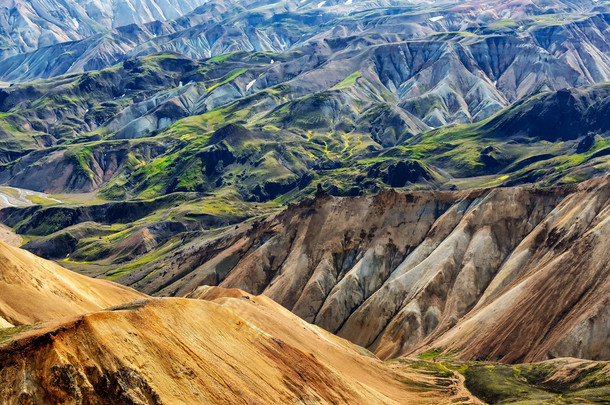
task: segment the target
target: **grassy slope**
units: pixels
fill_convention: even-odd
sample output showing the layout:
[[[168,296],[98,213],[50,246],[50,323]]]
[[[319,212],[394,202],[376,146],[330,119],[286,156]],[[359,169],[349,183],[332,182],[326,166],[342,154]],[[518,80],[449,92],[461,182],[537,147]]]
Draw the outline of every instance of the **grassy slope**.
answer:
[[[418,360],[410,359],[389,361],[406,368],[421,370],[437,377],[439,382],[455,373],[463,375],[466,388],[486,404],[517,404],[524,405],[545,404],[608,403],[610,399],[610,365],[606,362],[598,362],[575,359],[555,359],[537,363],[511,365],[481,361],[462,361],[446,355],[440,355],[439,351],[431,350],[420,355]]]

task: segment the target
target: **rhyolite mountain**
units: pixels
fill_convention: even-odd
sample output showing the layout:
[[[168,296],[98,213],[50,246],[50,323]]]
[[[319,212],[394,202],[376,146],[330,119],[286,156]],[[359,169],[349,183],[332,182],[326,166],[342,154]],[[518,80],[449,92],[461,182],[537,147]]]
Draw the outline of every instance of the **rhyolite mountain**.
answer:
[[[314,191],[313,179],[337,189],[332,193],[350,194],[421,183],[428,187],[461,185],[456,179],[470,179],[466,185],[511,184],[545,181],[551,183],[586,178],[604,170],[603,161],[594,159],[605,155],[609,86],[605,84],[542,93],[523,99],[479,123],[431,130],[419,117],[401,107],[374,73],[350,67],[351,57],[332,67],[307,53],[297,51],[287,54],[239,53],[201,63],[173,55],[160,55],[127,61],[111,69],[17,85],[0,91],[0,145],[0,179],[2,183],[47,192],[94,192],[107,199],[152,198],[175,192],[207,192],[223,190],[248,201],[268,201],[296,189]]]
[[[387,359],[432,349],[465,359],[478,358],[519,364],[564,356],[609,361],[607,320],[608,313],[610,257],[608,249],[610,201],[610,177],[606,176],[581,183],[578,187],[536,188],[502,188],[465,191],[424,191],[400,193],[390,190],[370,197],[332,197],[320,192],[316,198],[296,204],[271,217],[230,230],[217,237],[191,243],[117,279],[148,294],[178,296],[189,295],[202,284],[242,289],[255,294],[264,294],[306,320],[362,346]]]
[[[265,296],[255,296],[236,289],[201,287],[191,292],[188,298],[150,298],[109,282],[89,279],[0,243],[0,250],[3,279],[0,288],[2,314],[12,311],[28,318],[14,319],[15,327],[0,326],[0,401],[8,403],[146,403],[150,404],[203,402],[212,404],[239,403],[292,403],[296,402],[350,404],[355,403],[386,404],[489,403],[529,400],[541,403],[606,401],[609,393],[608,363],[569,359],[558,359],[532,364],[506,366],[495,363],[463,361],[453,358],[441,358],[435,349],[418,358],[403,358],[383,363],[368,351],[299,318]],[[82,306],[81,299],[86,296],[97,301],[93,306]],[[23,305],[44,296],[46,305]],[[96,305],[114,302],[118,305],[103,309]],[[31,324],[23,324],[27,319],[44,321]],[[16,288],[22,293],[13,295]]]
[[[177,192],[217,193],[242,201],[292,201],[312,194],[318,181],[332,194],[355,195],[392,187],[457,188],[542,182],[548,184],[579,181],[603,172],[605,122],[606,86],[594,84],[607,81],[610,74],[606,5],[593,2],[432,3],[307,2],[210,2],[165,13],[163,18],[150,11],[142,14],[160,21],[126,25],[79,40],[67,41],[0,59],[0,76],[14,84],[0,91],[0,183],[53,193],[92,193],[105,200],[150,199]],[[62,19],[70,3],[32,5],[39,13]],[[137,10],[170,6],[133,2],[126,5]],[[109,11],[120,3],[91,4]],[[562,122],[547,113],[561,107]],[[113,49],[113,57],[103,51]]]
[[[154,299],[114,283],[89,278],[69,271],[17,248],[11,248],[0,242],[0,399],[4,403],[101,403],[114,404],[137,403],[157,404],[168,403],[291,403],[295,402],[348,404],[355,403],[393,404],[402,403],[436,403],[440,400],[479,403],[465,388],[457,373],[449,372],[437,377],[428,374],[423,362],[384,363],[364,349],[304,321],[264,296],[256,297],[238,290],[200,288],[191,299],[177,298]]]
[[[189,25],[189,30],[175,29],[175,37],[158,36],[161,46],[122,56],[91,68],[113,65],[100,70],[62,75],[13,85],[0,90],[0,184],[57,194],[70,204],[58,205],[56,200],[35,200],[31,207],[12,207],[0,211],[0,220],[27,238],[26,249],[93,275],[118,278],[173,252],[182,244],[222,233],[223,228],[259,215],[268,215],[289,203],[313,196],[319,186],[333,196],[367,195],[385,189],[463,189],[531,184],[542,186],[574,184],[607,172],[609,84],[591,84],[608,80],[607,50],[608,15],[603,4],[584,2],[489,3],[379,4],[264,3],[242,2],[243,8],[228,7],[233,3],[210,2],[160,26]],[[250,46],[234,37],[234,28],[242,34],[262,30],[280,46]],[[215,52],[199,51],[192,34],[217,39]],[[53,64],[58,57],[36,53],[54,50],[55,44],[26,54]],[[20,74],[12,56],[1,61],[5,74]],[[85,39],[56,46],[86,46],[94,56],[102,54]],[[156,23],[116,27],[153,27]]]
[[[129,58],[170,51],[195,59],[209,58],[236,51],[262,51],[278,53],[302,51],[319,62],[305,71],[293,67],[289,76],[279,81],[304,78],[319,91],[328,89],[329,81],[338,82],[349,74],[362,75],[382,90],[381,98],[416,116],[433,128],[452,123],[480,121],[520,98],[544,90],[552,90],[607,81],[610,75],[609,50],[605,39],[609,31],[606,10],[594,2],[529,4],[493,2],[489,5],[441,3],[431,5],[413,4],[407,1],[396,5],[361,2],[341,4],[306,2],[207,2],[191,13],[172,21],[125,26],[78,41],[70,41],[1,59],[0,80],[13,83],[105,68]],[[259,83],[250,87],[254,92],[262,87]]]
[[[392,42],[409,39],[421,39],[437,32],[474,32],[488,36],[519,30],[519,37],[527,36],[528,28],[534,27],[542,29],[529,44],[536,45],[539,40],[544,40],[533,53],[538,53],[548,48],[548,30],[571,20],[575,21],[606,11],[605,5],[592,1],[520,1],[510,2],[494,1],[484,3],[468,2],[370,1],[316,1],[190,0],[173,4],[163,1],[119,1],[87,2],[81,1],[35,3],[31,5],[27,2],[6,2],[4,28],[6,38],[2,58],[14,56],[7,64],[14,68],[1,76],[20,81],[62,73],[98,69],[129,57],[171,50],[196,58],[215,56],[231,51],[284,51],[297,48],[311,41],[331,38],[340,40],[356,36],[368,42]],[[593,39],[598,33],[581,30],[575,35]],[[573,54],[580,52],[573,43],[556,55],[569,51]],[[575,39],[570,34],[561,41]],[[599,41],[587,42],[592,47]]]
[[[183,70],[185,60],[174,56],[151,57],[91,77],[91,73],[63,78],[65,86],[50,87],[58,82],[15,86],[3,93],[2,105],[24,110],[6,115],[4,164],[0,166],[0,179],[8,185],[52,192],[94,192],[102,201],[59,205],[52,201],[26,208],[11,207],[0,211],[0,220],[20,234],[32,236],[25,248],[46,258],[67,260],[66,266],[116,278],[173,251],[185,242],[218,234],[225,226],[282,209],[282,205],[314,194],[319,184],[330,195],[347,196],[370,194],[386,188],[461,189],[525,184],[552,185],[571,184],[606,173],[610,144],[607,139],[610,86],[605,84],[533,95],[479,123],[446,127],[418,134],[413,127],[418,121],[383,102],[368,101],[350,124],[343,112],[365,97],[363,78],[353,79],[333,90],[284,101],[286,87],[279,85],[202,114],[187,117],[141,138],[131,139],[133,125],[144,127],[169,115],[167,111],[187,111],[187,106],[196,106],[198,87],[194,82],[147,100],[144,96],[155,83],[185,82],[191,74],[209,75],[200,87],[214,87],[213,92],[228,85],[232,76],[231,88],[252,82],[243,69],[245,57],[239,53],[212,64],[214,73],[208,73],[197,63],[189,61],[192,70]],[[111,102],[102,100],[125,80],[141,87]],[[74,137],[75,132],[94,124],[96,114],[108,114],[111,123],[91,133]],[[40,125],[41,132],[17,131],[13,124]],[[269,54],[255,54],[252,59],[268,67]],[[73,100],[87,96],[90,109]],[[327,129],[336,119],[344,120],[334,131]],[[50,115],[52,104],[58,105],[58,115]],[[109,134],[107,127],[119,128],[121,121],[125,127]],[[42,84],[52,90],[35,93]],[[286,58],[307,58],[297,52]],[[89,122],[74,118],[83,113]],[[275,55],[277,67],[282,59]],[[211,98],[202,96],[202,104]]]
[[[23,250],[0,244],[0,402],[14,403],[516,403],[610,403],[609,329],[610,145],[610,15],[607,2],[545,0],[432,2],[401,0],[257,1],[71,0],[35,2],[0,0],[0,205],[1,237],[23,242]]]
[[[1,276],[0,287],[1,294],[0,305],[0,329],[34,324],[38,322],[95,311],[143,298],[145,295],[126,287],[103,280],[92,279],[65,269],[53,262],[46,261],[24,250],[8,246],[0,241],[0,272]],[[0,333],[0,342],[5,337]]]

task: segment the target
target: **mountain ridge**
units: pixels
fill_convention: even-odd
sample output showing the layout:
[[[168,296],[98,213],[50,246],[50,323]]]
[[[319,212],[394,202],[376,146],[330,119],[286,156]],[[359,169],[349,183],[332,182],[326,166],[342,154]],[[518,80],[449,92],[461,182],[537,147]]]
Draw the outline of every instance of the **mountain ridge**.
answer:
[[[54,263],[39,258],[26,251],[9,246],[0,241],[0,271],[1,275],[0,286],[2,293],[0,300],[0,322],[3,327],[25,325],[48,320],[101,309],[117,305],[143,297],[144,295],[129,288],[102,280],[92,279],[65,269]]]
[[[433,403],[440,398],[450,401],[458,396],[470,403],[481,403],[468,393],[458,381],[447,379],[448,387],[434,386],[434,379],[416,370],[390,368],[362,349],[304,322],[264,297],[243,296],[237,299],[232,292],[219,292],[213,301],[192,299],[164,298],[141,300],[108,310],[43,324],[14,336],[11,342],[0,346],[0,381],[7,382],[0,389],[0,398],[48,402],[75,400],[116,403],[135,402],[156,403],[202,401],[208,403],[256,403],[304,401],[344,403],[362,402],[388,404],[419,402]],[[23,363],[35,366],[24,370]]]
[[[374,197],[340,198],[327,196],[295,205],[269,219],[245,226],[209,241],[192,243],[117,280],[151,294],[181,296],[204,284],[213,284],[267,295],[306,320],[370,349],[383,359],[440,347],[458,351],[456,356],[498,359],[504,362],[540,361],[548,358],[569,356],[603,360],[609,355],[596,343],[604,340],[603,318],[604,282],[577,283],[559,300],[563,290],[556,287],[545,296],[540,288],[523,290],[517,281],[532,283],[567,283],[566,277],[583,277],[588,280],[604,280],[603,226],[607,221],[609,180],[606,176],[583,183],[575,188],[537,189],[513,188],[451,192],[384,192]],[[503,346],[504,333],[516,333],[523,326],[511,316],[504,318],[488,315],[490,311],[517,311],[520,300],[548,303],[528,308],[527,329],[548,340],[535,341],[529,336],[507,340],[511,345]],[[583,334],[586,330],[591,339],[580,348],[559,337]],[[592,262],[582,253],[583,245],[598,253]],[[578,292],[588,288],[587,305],[577,305],[572,300],[585,300]],[[567,325],[559,314],[558,305],[573,316]],[[569,273],[560,272],[561,263],[572,263]],[[488,334],[470,335],[478,330],[489,330]],[[588,322],[579,323],[583,316],[588,316]]]

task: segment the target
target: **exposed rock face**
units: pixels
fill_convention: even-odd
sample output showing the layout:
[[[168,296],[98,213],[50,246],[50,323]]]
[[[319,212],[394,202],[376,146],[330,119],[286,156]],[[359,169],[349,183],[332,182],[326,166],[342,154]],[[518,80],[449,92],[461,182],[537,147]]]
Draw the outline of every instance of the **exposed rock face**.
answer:
[[[37,322],[94,311],[142,298],[143,294],[122,286],[102,280],[92,279],[67,270],[54,263],[41,259],[26,251],[9,246],[0,241],[0,327],[15,325],[31,324]]]
[[[463,387],[463,379],[445,378],[441,387],[434,377],[413,369],[390,367],[362,348],[306,322],[265,296],[256,297],[239,290],[226,290],[215,287],[202,287],[192,292],[191,299],[173,298],[151,299],[126,287],[76,274],[19,249],[9,247],[0,242],[0,402],[7,403],[163,404],[168,403],[324,403],[351,404],[355,403],[396,404],[451,402],[481,403]]]
[[[422,385],[433,382],[433,378],[415,373],[393,371],[361,348],[305,322],[265,297],[253,297],[238,291],[202,291],[199,295],[211,301],[166,298],[137,301],[111,310],[46,324],[17,336],[13,342],[0,347],[0,402],[21,401],[39,403],[144,403],[153,404],[176,403],[204,403],[208,404],[249,403],[253,404],[284,403],[390,404],[403,403],[436,403],[439,399],[449,402],[455,399],[450,389],[439,391],[433,396],[409,388],[403,381],[413,381]],[[478,403],[475,399],[460,397],[461,402]]]
[[[577,192],[564,199],[508,256],[470,314],[455,327],[437,338],[433,337],[429,340],[433,345],[448,348],[464,348],[462,355],[494,358],[509,362],[528,362],[538,359],[565,356],[592,359],[610,359],[610,350],[607,344],[610,334],[608,304],[610,288],[610,252],[608,248],[610,233],[610,185],[606,179],[582,184]]]
[[[575,190],[509,188],[455,192],[383,192],[376,197],[336,198],[325,196],[293,206],[278,215],[210,241],[189,245],[173,255],[128,276],[121,281],[149,293],[164,295],[184,295],[203,284],[215,284],[267,295],[306,320],[370,349],[384,359],[436,346],[462,350],[463,357],[479,356],[511,362],[538,360],[556,356],[575,356],[596,359],[610,359],[605,343],[608,337],[607,314],[609,257],[607,250],[610,178],[604,177],[584,183]]]

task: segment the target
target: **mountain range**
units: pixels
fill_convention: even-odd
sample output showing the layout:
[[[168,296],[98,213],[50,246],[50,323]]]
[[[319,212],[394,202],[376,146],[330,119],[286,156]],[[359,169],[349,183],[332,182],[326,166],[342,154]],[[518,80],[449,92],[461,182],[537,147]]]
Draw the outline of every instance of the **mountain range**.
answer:
[[[172,3],[164,0],[0,0],[0,403],[338,403],[342,404],[411,403],[606,403],[610,401],[609,301],[610,101],[610,2],[582,0],[440,1],[398,0],[186,0]]]
[[[236,289],[200,287],[192,291],[187,298],[151,298],[114,284],[86,278],[0,242],[3,281],[0,285],[3,300],[0,313],[17,325],[0,329],[0,399],[4,402],[62,403],[148,403],[152,404],[202,402],[215,404],[276,402],[408,404],[467,403],[509,403],[524,399],[540,403],[604,401],[610,391],[607,363],[562,359],[509,367],[494,363],[463,361],[450,358],[436,359],[438,350],[428,351],[419,358],[403,358],[384,363],[368,351],[303,320],[265,296],[255,296]],[[35,297],[45,299],[46,306],[23,306],[36,288],[58,278],[65,282]],[[15,288],[22,291],[17,300],[4,300]],[[92,306],[83,306],[83,294],[87,294]],[[21,318],[9,314],[19,313]]]
[[[192,0],[176,2],[149,0],[72,0],[62,1],[58,0],[44,1],[5,0],[0,5],[0,12],[2,16],[0,23],[0,34],[2,38],[0,57],[5,58],[9,56],[31,52],[63,43],[82,40],[98,34],[103,34],[114,28],[135,24],[139,24],[176,19],[192,11],[206,2],[202,0]]]
[[[113,283],[86,278],[0,242],[3,281],[0,285],[2,296],[1,315],[14,323],[15,327],[0,329],[0,401],[11,403],[15,401],[41,403],[193,403],[285,403],[295,401],[322,403],[435,403],[439,398],[479,403],[452,373],[438,379],[409,364],[386,365],[365,350],[302,320],[266,297],[255,297],[238,290],[200,289],[192,299],[176,298],[153,299]],[[55,289],[32,294],[41,285]],[[62,284],[50,284],[55,279],[63,280]],[[89,294],[88,301],[83,301],[83,293]],[[28,300],[39,305],[27,305]],[[16,287],[21,294],[13,294]]]

